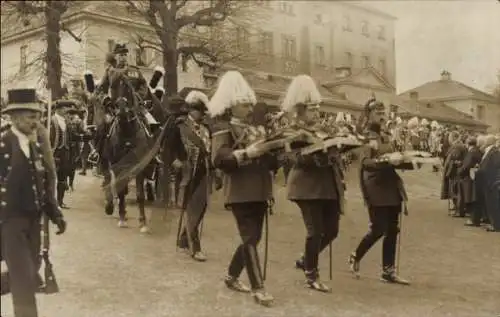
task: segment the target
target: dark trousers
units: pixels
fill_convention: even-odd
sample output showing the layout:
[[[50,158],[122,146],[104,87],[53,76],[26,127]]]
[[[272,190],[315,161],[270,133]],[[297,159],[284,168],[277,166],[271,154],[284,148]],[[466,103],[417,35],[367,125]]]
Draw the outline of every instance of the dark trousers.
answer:
[[[480,208],[480,204],[476,203],[477,202],[473,202],[466,205],[467,212],[469,213],[470,221],[475,225],[480,225],[481,221],[481,219],[483,216],[482,209]]]
[[[307,232],[305,243],[304,262],[304,267],[307,277],[313,279],[318,278],[318,264],[319,254],[337,237],[339,230],[339,221],[340,217],[338,200],[298,200],[296,202],[302,213]]]
[[[369,232],[364,236],[356,250],[356,258],[359,262],[372,246],[384,235],[382,257],[383,269],[394,268],[395,263],[397,238],[399,231],[399,216],[401,212],[401,205],[396,206],[391,206],[371,207],[368,209],[369,213],[369,218],[371,223]]]
[[[182,212],[186,212],[186,222],[183,230],[179,240],[179,247],[184,248],[189,248],[192,254],[201,251],[200,230],[200,226],[204,216],[206,212],[206,205],[201,209],[203,210],[197,211],[188,209]]]
[[[239,245],[234,254],[230,263],[228,271],[228,275],[235,278],[239,277],[245,266],[252,289],[254,290],[263,288],[263,280],[261,268],[257,250],[257,246],[261,238],[264,218],[267,211],[267,202],[249,202],[247,203],[239,203],[231,204],[232,212],[236,220],[238,230],[243,243]]]
[[[68,188],[68,178],[70,175],[71,169],[70,154],[69,149],[65,148],[59,148],[54,151],[54,157],[56,166],[57,182],[57,201],[60,206],[63,202],[65,193]]]
[[[4,221],[2,225],[1,239],[2,245],[2,258],[5,260],[9,274],[9,284],[12,297],[15,317],[38,317],[35,294],[38,287],[38,267],[41,241],[40,230],[40,219],[34,218],[12,218]]]

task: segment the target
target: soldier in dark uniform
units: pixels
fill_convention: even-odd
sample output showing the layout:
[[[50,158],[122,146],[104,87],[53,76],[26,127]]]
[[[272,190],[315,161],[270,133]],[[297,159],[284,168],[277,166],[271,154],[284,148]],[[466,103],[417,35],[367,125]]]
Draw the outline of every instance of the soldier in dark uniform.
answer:
[[[67,111],[75,106],[75,101],[69,100],[59,100],[54,103],[54,113],[52,117],[50,135],[51,145],[56,164],[57,180],[57,201],[60,207],[64,209],[69,208],[64,203],[64,199],[65,193],[68,188],[68,178],[70,175],[71,170],[70,147],[70,137],[67,118]]]
[[[82,115],[82,110],[80,109],[72,108],[67,111],[68,124],[69,146],[69,160],[68,181],[70,189],[73,190],[73,186],[76,170],[80,162],[80,159],[84,160],[81,155],[81,151],[83,144],[83,139],[86,134],[83,124]]]
[[[47,131],[40,123],[40,116],[42,112],[34,89],[20,89],[8,91],[9,104],[3,111],[8,113],[12,120],[12,127],[1,134],[0,141],[0,196],[1,250],[2,258],[7,264],[10,289],[13,297],[14,317],[38,317],[35,295],[39,282],[37,273],[40,261],[39,257],[41,244],[40,225],[42,213],[46,213],[53,223],[59,227],[58,235],[65,231],[66,224],[55,200],[55,167]]]
[[[320,281],[318,265],[319,254],[337,237],[339,229],[339,222],[344,193],[343,182],[343,177],[340,167],[340,156],[335,148],[330,148],[330,153],[314,153],[310,155],[299,155],[292,158],[294,164],[288,177],[287,198],[297,204],[301,211],[307,232],[304,256],[296,262],[296,267],[304,271],[308,287],[321,292],[330,292],[329,288]],[[312,129],[316,126],[314,118],[319,110],[319,103],[321,103],[321,96],[312,78],[306,75],[301,75],[294,78],[289,87],[282,106],[284,111],[296,113],[291,127]]]
[[[475,216],[480,214],[474,211],[476,199],[476,195],[474,183],[474,180],[471,176],[471,169],[475,168],[480,162],[483,155],[477,145],[477,139],[474,137],[468,137],[467,144],[468,150],[466,154],[462,165],[458,171],[459,177],[461,178],[459,186],[462,199],[463,207],[460,211],[460,216],[465,216],[465,214],[469,214],[471,218],[472,222],[466,222],[466,225],[480,225],[480,217]]]
[[[409,284],[409,282],[397,276],[395,266],[397,238],[399,231],[399,216],[407,198],[403,182],[396,171],[396,167],[401,164],[403,159],[401,155],[395,155],[387,162],[379,162],[372,160],[382,154],[393,152],[390,138],[382,129],[386,114],[384,105],[372,99],[365,107],[366,122],[368,129],[367,133],[370,140],[370,151],[369,156],[363,159],[360,171],[360,178],[361,191],[368,209],[370,224],[370,230],[363,238],[354,252],[349,256],[350,270],[358,276],[359,272],[360,262],[364,256],[379,239],[383,237],[382,265],[383,269],[381,277],[382,281],[401,284]]]
[[[208,99],[206,95],[199,91],[193,90],[186,96],[186,103],[189,113],[187,117],[178,124],[181,141],[184,147],[185,156],[175,159],[173,165],[179,166],[183,171],[179,191],[179,201],[186,215],[183,230],[178,242],[180,248],[186,249],[196,261],[206,261],[206,257],[201,248],[200,235],[199,237],[200,225],[206,212],[211,186],[210,179],[211,165],[211,133],[208,127],[202,123],[206,110],[206,104],[208,104]]]
[[[224,179],[225,205],[230,208],[235,218],[242,242],[236,250],[230,263],[225,281],[227,287],[233,290],[241,292],[250,292],[249,288],[239,281],[239,276],[245,267],[251,286],[252,295],[257,302],[263,305],[270,305],[273,301],[273,297],[265,291],[264,284],[257,249],[257,245],[261,238],[264,218],[268,208],[268,202],[272,197],[272,175],[271,171],[277,169],[276,162],[272,157],[268,156],[255,147],[247,145],[253,137],[254,129],[245,122],[256,103],[255,94],[241,74],[236,71],[229,71],[222,76],[216,92],[208,105],[208,110],[212,116],[220,115],[226,111],[231,111],[232,117],[230,122],[220,122],[220,126],[214,128],[212,152],[214,167],[222,170]]]

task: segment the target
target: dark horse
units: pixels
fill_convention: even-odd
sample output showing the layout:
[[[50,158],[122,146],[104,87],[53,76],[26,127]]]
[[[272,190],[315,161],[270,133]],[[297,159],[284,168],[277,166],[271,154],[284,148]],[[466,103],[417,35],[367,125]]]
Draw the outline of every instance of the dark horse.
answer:
[[[139,216],[140,232],[149,233],[145,211],[145,180],[150,168],[154,168],[150,160],[144,164],[143,157],[151,138],[148,128],[140,113],[139,107],[140,103],[139,97],[125,75],[121,75],[118,91],[116,102],[118,110],[109,128],[108,133],[104,140],[102,155],[104,170],[104,187],[106,199],[105,211],[107,215],[112,215],[114,211],[114,197],[118,197],[119,227],[127,227],[126,206],[125,198],[128,193],[128,183],[131,178],[135,178],[137,201],[139,209]]]

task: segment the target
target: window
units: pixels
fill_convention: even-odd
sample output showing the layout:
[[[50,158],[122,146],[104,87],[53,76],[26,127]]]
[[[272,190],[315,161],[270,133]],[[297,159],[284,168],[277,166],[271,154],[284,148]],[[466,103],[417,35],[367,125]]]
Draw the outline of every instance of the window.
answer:
[[[262,32],[260,35],[259,47],[260,53],[268,55],[272,55],[273,53],[273,34],[270,32]]]
[[[386,75],[386,62],[385,58],[380,58],[379,61],[379,71],[382,73],[380,74]]]
[[[345,57],[346,61],[345,59],[346,66],[351,67],[353,66],[353,56],[351,52],[347,52],[345,53]]]
[[[111,39],[108,39],[108,52],[112,52],[114,48],[115,44],[115,40]]]
[[[281,12],[289,14],[293,14],[293,5],[289,3],[287,2],[289,1],[281,1],[279,8]]]
[[[22,45],[20,48],[20,70],[19,68],[20,73],[24,73],[26,71],[27,65],[27,50],[28,46],[26,45]]]
[[[478,105],[476,111],[476,115],[477,119],[481,121],[485,119],[485,106],[483,105]]]
[[[362,33],[363,35],[368,37],[369,35],[369,25],[367,21],[363,21],[362,24]]]
[[[296,59],[296,42],[294,38],[290,36],[283,36],[283,44],[282,42],[283,48],[283,56],[288,59]]]
[[[138,66],[146,66],[147,64],[147,59],[146,50],[143,48],[139,48],[139,47],[135,49],[135,65]]]
[[[325,65],[325,52],[324,47],[320,45],[316,45],[315,48],[315,63],[318,65]]]
[[[385,27],[383,26],[379,26],[378,29],[378,39],[383,40],[385,40],[386,36],[385,38]]]
[[[369,56],[365,55],[363,56],[362,57],[362,67],[365,68],[366,68],[370,67],[370,60]]]
[[[349,16],[345,15],[343,17],[343,25],[342,27],[344,31],[352,31],[351,24],[351,20]]]
[[[249,32],[243,28],[241,27],[237,27],[235,31],[236,32],[235,36],[236,38],[236,42],[237,48],[241,50],[250,48],[249,47]]]
[[[318,24],[322,24],[323,22],[323,17],[321,13],[317,13],[319,14],[316,14],[314,19],[314,23]]]

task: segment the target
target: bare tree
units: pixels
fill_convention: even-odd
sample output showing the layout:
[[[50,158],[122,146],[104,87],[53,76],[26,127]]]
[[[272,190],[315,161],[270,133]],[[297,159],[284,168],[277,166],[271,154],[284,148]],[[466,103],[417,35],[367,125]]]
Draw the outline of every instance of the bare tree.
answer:
[[[2,38],[10,32],[16,31],[12,27],[20,26],[29,27],[44,27],[45,38],[46,42],[46,51],[38,53],[30,62],[25,65],[25,69],[39,70],[42,64],[47,87],[52,93],[53,98],[61,98],[64,92],[61,81],[63,74],[62,70],[64,55],[60,51],[61,32],[67,32],[75,41],[80,42],[82,41],[80,37],[70,30],[67,26],[62,23],[63,15],[73,6],[80,5],[79,1],[6,1],[2,3],[2,30],[4,25],[10,25],[11,27],[2,32]]]
[[[131,14],[141,17],[151,26],[154,32],[154,36],[136,35],[134,40],[139,48],[156,50],[162,54],[162,64],[165,69],[164,86],[166,93],[170,95],[177,93],[178,89],[178,67],[179,61],[185,70],[188,61],[193,60],[200,66],[216,67],[233,60],[242,58],[246,50],[242,49],[238,50],[233,47],[239,44],[245,46],[250,43],[233,43],[227,39],[227,23],[241,28],[249,36],[248,27],[250,23],[256,23],[255,3],[251,1],[221,0],[202,1],[190,0],[159,0],[137,1],[127,0],[128,9]],[[247,35],[246,42],[251,41]]]

